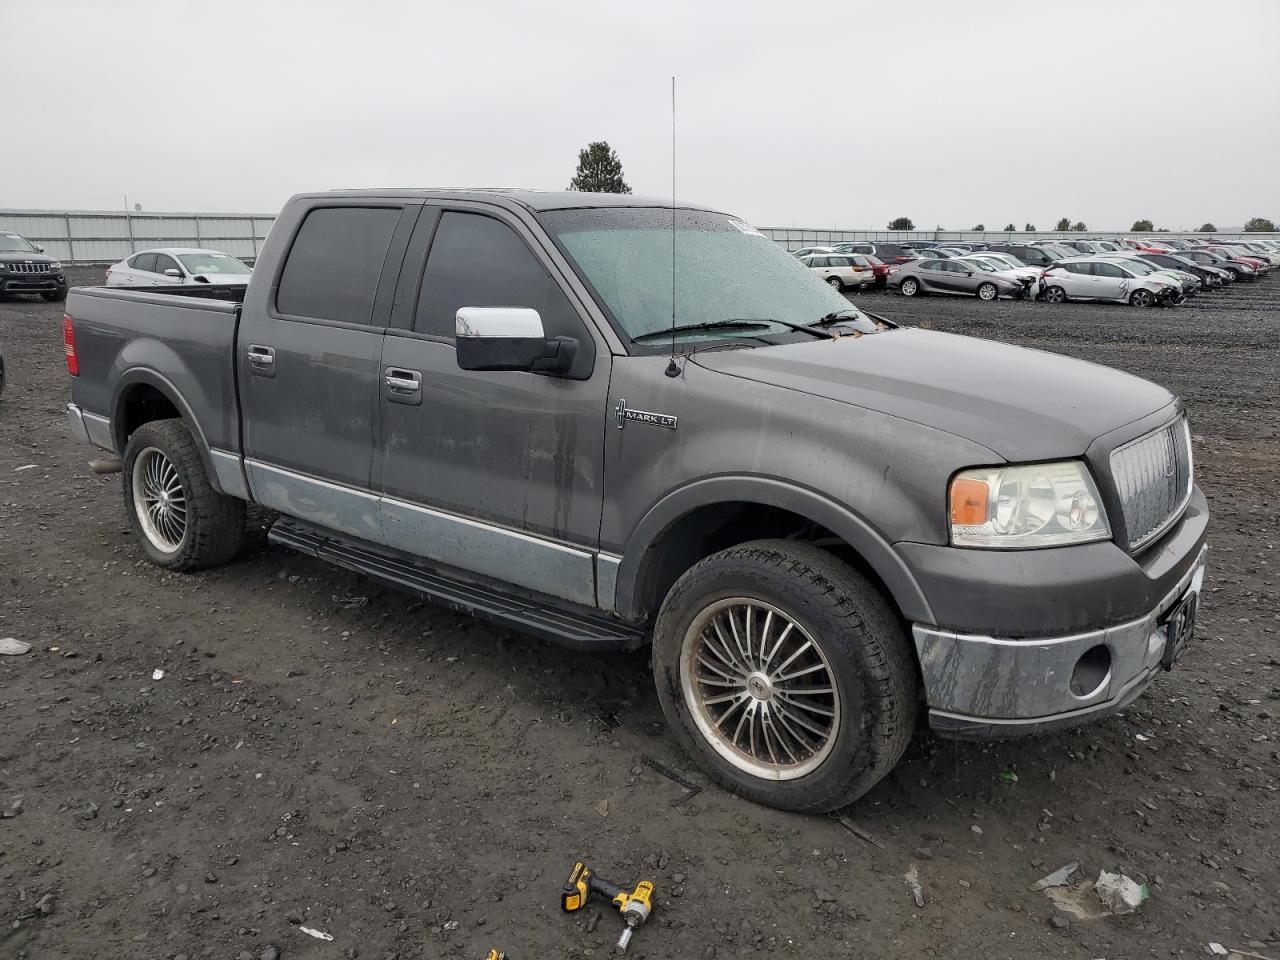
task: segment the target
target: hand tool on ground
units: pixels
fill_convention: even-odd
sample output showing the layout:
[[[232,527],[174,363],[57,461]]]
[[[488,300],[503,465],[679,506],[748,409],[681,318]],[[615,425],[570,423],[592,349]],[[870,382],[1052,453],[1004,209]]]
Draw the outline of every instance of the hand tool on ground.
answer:
[[[626,925],[616,944],[616,950],[620,953],[625,951],[636,928],[644,924],[652,911],[654,886],[652,882],[647,880],[639,881],[631,891],[598,876],[581,861],[576,861],[561,892],[561,906],[563,911],[573,913],[585,907],[592,893],[602,898],[618,909]]]

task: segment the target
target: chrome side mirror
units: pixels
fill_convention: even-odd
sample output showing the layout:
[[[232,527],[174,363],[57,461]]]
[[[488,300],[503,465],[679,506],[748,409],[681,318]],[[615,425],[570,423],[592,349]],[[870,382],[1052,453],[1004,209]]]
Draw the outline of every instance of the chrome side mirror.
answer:
[[[181,271],[175,268],[168,268],[164,270],[164,275],[175,278],[181,278],[182,275]]]
[[[568,371],[577,350],[577,340],[565,337],[547,339],[539,313],[535,309],[516,307],[462,307],[456,312],[455,325],[457,362],[461,369],[483,371],[517,371],[562,374]]]

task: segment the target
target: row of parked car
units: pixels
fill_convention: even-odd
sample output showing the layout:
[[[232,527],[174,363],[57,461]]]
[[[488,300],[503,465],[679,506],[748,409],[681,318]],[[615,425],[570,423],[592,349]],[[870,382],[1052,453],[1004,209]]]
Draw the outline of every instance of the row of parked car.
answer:
[[[1108,300],[1141,306],[1175,305],[1206,290],[1220,289],[1232,283],[1255,281],[1280,264],[1280,240],[1212,240],[1201,238],[1116,238],[1100,239],[1050,239],[1027,242],[968,242],[960,243],[855,241],[827,247],[806,247],[793,253],[808,267],[837,289],[894,288],[907,297],[930,293],[972,295],[990,301],[1004,297],[1021,299],[1032,297],[1058,303],[1070,300]]]

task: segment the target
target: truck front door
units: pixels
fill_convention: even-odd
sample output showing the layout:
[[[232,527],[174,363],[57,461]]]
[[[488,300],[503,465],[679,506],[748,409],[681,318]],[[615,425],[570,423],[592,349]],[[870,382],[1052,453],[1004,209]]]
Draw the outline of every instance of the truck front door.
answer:
[[[558,263],[531,228],[511,212],[481,203],[460,202],[425,206],[409,244],[379,370],[380,441],[373,473],[381,494],[384,540],[390,547],[526,589],[591,606],[596,602],[595,571],[603,493],[603,452],[610,363],[608,348],[582,310]],[[456,312],[466,306],[528,307],[539,311],[547,337],[574,337],[577,355],[567,375],[466,371],[458,366],[454,342]]]
[[[384,262],[398,265],[420,204],[360,200],[330,202],[299,210],[286,222],[277,221],[273,228],[292,235],[277,275],[251,283],[242,314],[238,346],[238,378],[243,418],[243,446],[246,472],[255,500],[282,513],[368,540],[382,539],[376,493],[371,489],[370,472],[377,430],[379,367],[384,329],[396,278],[394,269],[384,270]]]

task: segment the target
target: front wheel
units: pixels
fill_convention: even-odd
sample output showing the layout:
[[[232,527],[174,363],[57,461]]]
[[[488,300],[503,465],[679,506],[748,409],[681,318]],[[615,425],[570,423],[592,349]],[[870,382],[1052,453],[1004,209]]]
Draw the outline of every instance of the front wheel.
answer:
[[[890,772],[902,756],[914,731],[917,709],[917,675],[907,638],[884,596],[854,569],[819,547],[792,541],[757,541],[716,553],[686,572],[671,589],[654,623],[653,664],[658,695],[669,724],[682,746],[713,779],[735,793],[769,806],[800,812],[824,812],[850,804]]]
[[[998,299],[998,289],[994,283],[987,282],[980,285],[977,289],[977,295],[981,300],[988,301],[993,301]]]
[[[1064,303],[1068,299],[1064,289],[1059,286],[1051,286],[1046,289],[1043,295],[1045,301],[1052,303]]]
[[[1133,307],[1146,308],[1151,307],[1155,301],[1155,296],[1151,291],[1144,289],[1138,289],[1133,292],[1129,298],[1129,302]]]
[[[129,437],[123,461],[123,492],[130,524],[150,560],[161,567],[186,571],[214,566],[230,560],[242,546],[245,527],[245,502],[212,490],[193,437],[181,419],[147,422]]]
[[[906,297],[911,297],[917,295],[920,291],[919,282],[913,278],[908,278],[903,280],[900,286],[900,293]]]
[[[43,291],[40,295],[45,302],[64,302],[67,298],[67,287],[61,287],[53,291]]]

